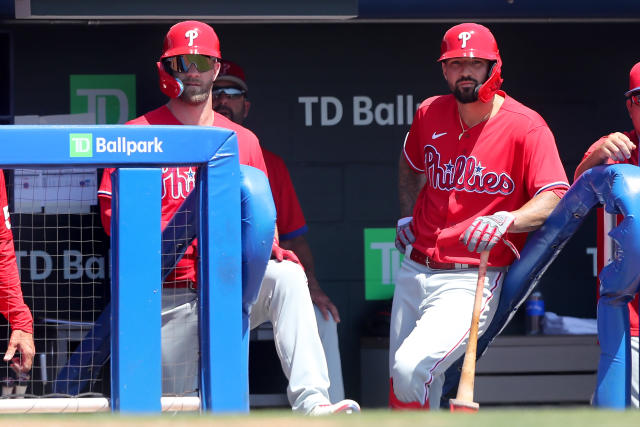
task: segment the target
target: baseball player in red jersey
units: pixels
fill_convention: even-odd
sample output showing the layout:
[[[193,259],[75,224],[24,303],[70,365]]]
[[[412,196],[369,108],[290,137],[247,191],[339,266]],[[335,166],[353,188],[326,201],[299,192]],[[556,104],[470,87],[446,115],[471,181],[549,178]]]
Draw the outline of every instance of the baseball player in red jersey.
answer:
[[[640,142],[640,61],[631,68],[629,82],[629,89],[625,94],[627,110],[634,128],[627,132],[615,132],[602,137],[590,146],[575,172],[574,179],[578,179],[585,171],[595,166],[603,164],[625,163],[639,166],[639,157],[637,147]],[[631,402],[634,407],[639,407],[639,342],[638,294],[629,304],[631,345],[632,352],[631,356],[632,370],[631,393]],[[608,260],[600,253],[604,246],[600,242],[600,236],[605,234],[601,228],[602,217],[604,213],[599,208],[599,242],[598,247],[599,271]]]
[[[224,127],[237,132],[240,163],[255,167],[267,173],[258,140],[251,132],[212,110],[211,89],[220,68],[220,49],[217,35],[209,25],[196,21],[185,21],[172,26],[165,38],[162,56],[158,66],[161,90],[171,98],[168,104],[127,123],[134,125],[195,125]],[[279,349],[291,365],[289,396],[294,410],[313,415],[319,415],[351,410],[351,405],[331,405],[327,395],[328,380],[322,351],[307,355],[298,349],[321,345],[317,334],[310,334],[304,325],[314,325],[310,299],[305,287],[297,285],[305,282],[304,271],[293,254],[274,243],[273,255],[277,259],[270,262],[261,285],[261,291],[250,317],[252,328],[259,313],[274,311],[274,323],[279,320],[290,327],[282,332],[289,339],[280,341],[291,343]],[[195,290],[197,275],[197,242],[194,242],[163,284],[162,311],[162,345],[163,393],[176,394],[191,394],[197,389],[198,347],[198,303]],[[164,168],[162,176],[162,228],[167,225],[194,186],[196,168]],[[109,231],[111,210],[111,174],[114,169],[108,169],[104,175],[98,192],[104,229]],[[303,357],[311,359],[309,365],[301,364]]]
[[[541,226],[569,186],[551,131],[541,117],[500,90],[502,63],[495,38],[485,26],[465,22],[449,29],[444,36],[439,60],[446,81],[452,94],[429,98],[420,105],[404,144],[399,165],[399,193],[403,218],[399,223],[396,244],[406,255],[397,276],[392,311],[390,339],[390,405],[396,408],[420,408],[439,407],[445,370],[464,353],[468,336],[477,278],[480,251],[490,251],[478,334],[484,333],[496,310],[505,273],[524,243],[527,233]]]
[[[312,252],[305,238],[308,228],[287,168],[282,158],[263,147],[262,151],[269,174],[269,180],[277,212],[277,226],[280,237],[280,245],[284,248],[291,250],[298,256],[304,268],[308,281],[308,286],[315,312],[317,326],[327,364],[330,383],[329,394],[331,402],[337,402],[345,399],[337,330],[337,324],[340,320],[338,309],[322,289],[314,273],[314,262]],[[244,71],[237,63],[223,59],[220,73],[214,83],[213,92],[213,109],[241,125],[247,117],[251,105],[248,99],[248,88]]]
[[[33,338],[33,319],[28,306],[24,303],[16,259],[13,239],[9,214],[5,180],[3,172],[0,168],[0,202],[4,215],[4,220],[0,226],[0,311],[7,320],[12,330],[9,341],[8,348],[4,356],[4,362],[10,362],[15,371],[25,373],[31,369],[35,350]],[[14,357],[16,351],[20,351],[21,357]]]

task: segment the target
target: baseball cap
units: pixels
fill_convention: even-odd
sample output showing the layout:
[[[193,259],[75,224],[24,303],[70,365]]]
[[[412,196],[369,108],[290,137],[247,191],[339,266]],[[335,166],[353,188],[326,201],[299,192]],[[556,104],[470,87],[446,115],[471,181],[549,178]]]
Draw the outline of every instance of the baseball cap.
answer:
[[[633,66],[630,72],[629,83],[629,91],[625,92],[625,96],[629,96],[633,92],[640,91],[640,61]]]
[[[216,81],[228,81],[237,84],[239,87],[248,92],[248,87],[246,83],[245,75],[243,69],[237,64],[231,61],[227,60],[221,60],[221,68]]]

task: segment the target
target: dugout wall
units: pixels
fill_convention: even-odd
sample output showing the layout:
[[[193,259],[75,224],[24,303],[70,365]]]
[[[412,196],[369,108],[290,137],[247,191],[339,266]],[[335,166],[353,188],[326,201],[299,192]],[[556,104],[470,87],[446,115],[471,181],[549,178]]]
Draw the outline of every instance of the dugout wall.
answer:
[[[210,21],[220,37],[223,56],[242,65],[247,75],[252,106],[246,126],[256,133],[264,146],[283,156],[288,165],[310,228],[308,239],[315,255],[317,278],[343,314],[339,329],[346,393],[359,398],[360,337],[366,333],[379,304],[363,299],[363,227],[392,227],[397,217],[395,179],[399,149],[409,125],[408,105],[416,106],[424,97],[447,92],[437,62],[441,37],[452,22],[366,22],[302,24],[236,23]],[[587,146],[602,135],[631,127],[621,95],[628,89],[628,70],[637,59],[637,16],[628,16],[625,21],[512,22],[484,20],[497,37],[504,63],[504,87],[508,94],[541,113],[554,132],[567,175],[571,177]],[[55,24],[6,21],[4,28],[12,34],[14,53],[14,108],[16,116],[70,114],[72,110],[71,75],[135,75],[136,114],[141,114],[167,102],[158,89],[154,65],[161,51],[161,41],[172,22],[70,22]],[[595,317],[596,279],[595,275],[596,217],[590,216],[540,282],[547,310],[568,316]],[[518,312],[507,333],[524,334],[524,315]],[[32,63],[46,64],[46,73]]]

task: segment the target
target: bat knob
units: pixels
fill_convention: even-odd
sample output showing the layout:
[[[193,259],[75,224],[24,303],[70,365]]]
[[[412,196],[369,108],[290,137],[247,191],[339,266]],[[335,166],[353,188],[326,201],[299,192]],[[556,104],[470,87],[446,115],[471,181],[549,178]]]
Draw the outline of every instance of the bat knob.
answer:
[[[449,399],[450,409],[451,412],[458,412],[475,413],[479,411],[479,404],[475,402],[465,401],[457,399]]]

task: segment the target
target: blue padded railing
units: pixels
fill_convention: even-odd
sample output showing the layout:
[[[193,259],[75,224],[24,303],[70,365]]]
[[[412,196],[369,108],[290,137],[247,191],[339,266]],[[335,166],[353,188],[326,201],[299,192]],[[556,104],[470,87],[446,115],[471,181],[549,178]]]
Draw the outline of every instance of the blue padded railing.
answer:
[[[625,164],[596,167],[585,172],[569,189],[541,228],[530,235],[519,259],[512,264],[503,283],[499,306],[490,325],[478,341],[477,353],[481,356],[495,338],[506,326],[520,306],[533,290],[547,269],[596,204],[604,204],[608,213],[625,215],[625,220],[610,233],[619,246],[615,260],[604,268],[600,274],[601,286],[598,308],[598,332],[601,348],[601,356],[598,371],[598,384],[594,398],[594,405],[615,408],[629,406],[629,336],[627,303],[637,293],[640,280],[640,224],[637,218],[640,211],[640,168]],[[462,357],[447,370],[443,393],[444,397],[458,385]]]

